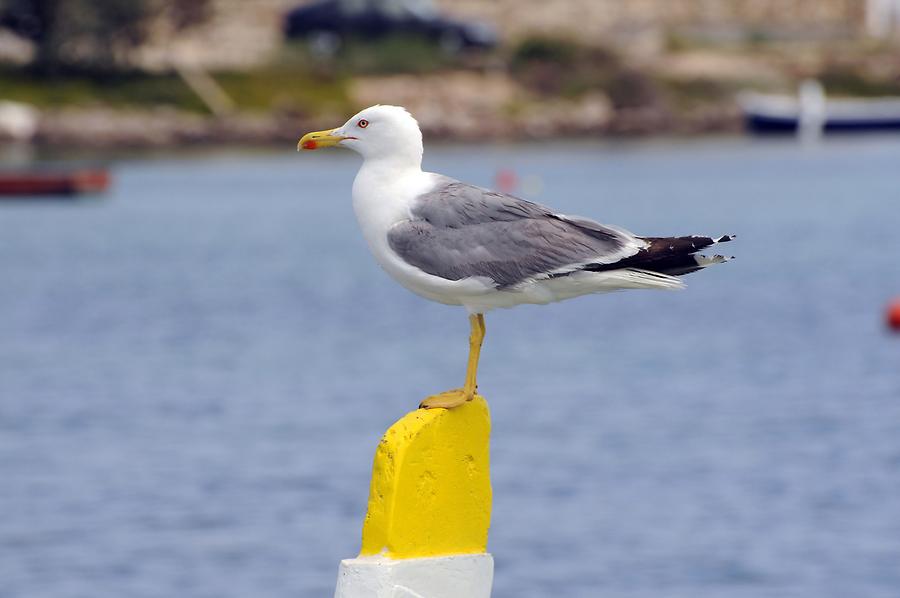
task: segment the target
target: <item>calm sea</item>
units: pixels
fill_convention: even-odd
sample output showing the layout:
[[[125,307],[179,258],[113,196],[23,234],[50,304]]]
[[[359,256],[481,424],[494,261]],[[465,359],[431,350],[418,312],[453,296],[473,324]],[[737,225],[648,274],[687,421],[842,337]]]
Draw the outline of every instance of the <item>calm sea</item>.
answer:
[[[495,499],[490,548],[496,559],[495,598],[900,597],[900,336],[887,334],[882,319],[887,301],[900,295],[900,138],[866,138],[802,147],[792,142],[713,141],[431,148],[427,167],[484,186],[503,168],[517,172],[527,197],[645,234],[737,233],[734,262],[689,277],[686,292],[631,292],[489,313],[480,382],[493,413],[492,466]],[[339,559],[356,555],[374,447],[385,428],[429,393],[461,385],[469,331],[463,311],[421,300],[393,283],[370,259],[354,220],[349,197],[357,157],[336,151],[297,155],[288,147],[283,154],[220,153],[114,159],[115,189],[102,200],[0,202],[0,598],[302,598],[332,595]]]

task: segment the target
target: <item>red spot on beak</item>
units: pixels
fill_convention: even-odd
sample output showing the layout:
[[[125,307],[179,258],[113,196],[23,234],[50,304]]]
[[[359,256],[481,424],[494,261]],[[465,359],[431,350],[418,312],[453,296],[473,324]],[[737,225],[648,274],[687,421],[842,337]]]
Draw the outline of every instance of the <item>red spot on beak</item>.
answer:
[[[317,148],[317,144],[315,140],[308,140],[304,142],[303,141],[302,148],[308,150],[313,150]]]

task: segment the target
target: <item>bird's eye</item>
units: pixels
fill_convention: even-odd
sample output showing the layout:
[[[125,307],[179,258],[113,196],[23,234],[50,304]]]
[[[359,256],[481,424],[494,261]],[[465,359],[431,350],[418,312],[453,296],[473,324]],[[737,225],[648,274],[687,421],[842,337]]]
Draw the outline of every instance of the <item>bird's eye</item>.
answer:
[[[357,124],[359,125],[357,126],[361,128],[365,128],[369,125],[369,121],[368,121],[364,119],[360,119]]]

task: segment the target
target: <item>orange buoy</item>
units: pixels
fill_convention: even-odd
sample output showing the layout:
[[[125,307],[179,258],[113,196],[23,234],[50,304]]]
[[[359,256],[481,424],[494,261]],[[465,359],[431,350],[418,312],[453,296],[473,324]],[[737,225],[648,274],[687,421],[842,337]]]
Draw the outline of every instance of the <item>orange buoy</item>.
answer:
[[[897,298],[888,305],[886,316],[886,322],[889,328],[897,332],[900,332],[900,298]]]

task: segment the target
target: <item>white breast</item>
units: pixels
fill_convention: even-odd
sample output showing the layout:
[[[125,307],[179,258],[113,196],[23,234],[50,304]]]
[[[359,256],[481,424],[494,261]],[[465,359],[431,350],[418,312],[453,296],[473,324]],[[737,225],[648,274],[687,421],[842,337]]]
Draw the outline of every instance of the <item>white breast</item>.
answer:
[[[428,274],[402,260],[388,245],[388,232],[393,225],[411,218],[411,206],[416,197],[435,187],[436,175],[416,170],[398,172],[391,169],[374,167],[366,161],[359,171],[353,185],[353,207],[362,232],[375,259],[385,271],[406,288],[428,299],[447,304],[460,305],[464,303],[463,297],[488,291],[483,284],[473,280],[461,281],[451,281]]]

